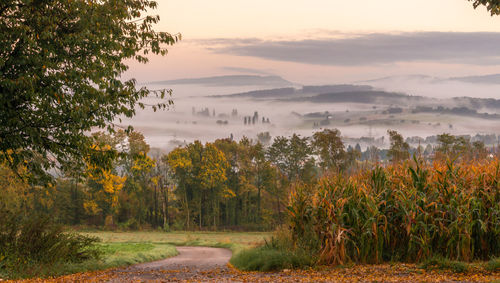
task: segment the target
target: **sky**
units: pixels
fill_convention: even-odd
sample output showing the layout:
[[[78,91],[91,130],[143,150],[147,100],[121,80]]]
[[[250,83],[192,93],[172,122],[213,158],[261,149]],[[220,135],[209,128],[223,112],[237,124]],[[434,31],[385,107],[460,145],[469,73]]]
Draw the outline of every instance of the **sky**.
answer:
[[[130,69],[123,77],[128,78],[133,77],[141,82],[222,75],[243,74],[276,75],[300,84],[315,84],[346,83],[388,76],[417,74],[444,77],[491,74],[500,72],[500,17],[493,17],[482,7],[474,10],[471,2],[464,0],[379,0],[342,1],[336,0],[255,0],[251,1],[235,0],[158,0],[159,7],[150,13],[160,15],[160,21],[155,30],[182,34],[182,41],[170,48],[167,57],[150,56],[150,62],[146,65],[130,62]]]

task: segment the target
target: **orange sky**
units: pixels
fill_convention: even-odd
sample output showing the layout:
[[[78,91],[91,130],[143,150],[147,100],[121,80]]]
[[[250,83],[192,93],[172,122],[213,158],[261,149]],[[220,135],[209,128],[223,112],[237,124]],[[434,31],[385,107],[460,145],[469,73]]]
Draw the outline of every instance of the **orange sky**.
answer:
[[[195,0],[158,0],[159,7],[155,12],[162,18],[156,29],[173,33],[182,32],[183,41],[170,49],[169,55],[165,57],[151,57],[151,61],[148,65],[130,64],[131,68],[124,78],[134,77],[141,81],[147,81],[189,77],[235,74],[227,68],[240,68],[255,69],[259,72],[279,75],[293,81],[308,83],[345,82],[396,74],[426,73],[432,75],[460,75],[494,73],[499,70],[497,65],[491,65],[431,62],[397,62],[381,65],[349,66],[322,65],[275,60],[237,54],[230,55],[208,50],[208,46],[200,43],[196,40],[217,38],[232,39],[255,38],[266,40],[295,40],[337,37],[348,37],[360,34],[432,31],[449,32],[477,32],[481,31],[500,32],[500,17],[491,17],[484,8],[473,10],[471,2],[464,0],[362,0],[358,1],[320,0],[252,0],[215,0],[211,1]]]

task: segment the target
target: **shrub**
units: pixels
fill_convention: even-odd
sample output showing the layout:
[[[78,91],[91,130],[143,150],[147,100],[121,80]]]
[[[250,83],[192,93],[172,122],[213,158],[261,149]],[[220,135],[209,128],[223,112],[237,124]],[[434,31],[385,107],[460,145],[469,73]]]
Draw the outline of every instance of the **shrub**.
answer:
[[[259,247],[254,248],[241,251],[232,257],[231,262],[234,266],[241,270],[248,271],[263,271],[263,272],[280,270],[290,268],[302,268],[312,266],[315,262],[313,258],[314,253],[304,246],[294,246],[290,231],[280,228],[275,235],[270,241],[266,241],[264,245]]]
[[[48,217],[35,215],[26,217],[4,210],[0,210],[0,272],[10,276],[20,273],[27,276],[36,274],[38,270],[44,269],[44,267],[54,265],[63,262],[80,262],[90,259],[99,257],[99,251],[95,245],[98,239],[77,234],[69,233],[65,233],[61,226],[53,224]]]
[[[498,271],[500,271],[500,258],[492,258],[486,265],[486,269],[493,272]]]
[[[420,266],[420,268],[427,269],[441,269],[452,270],[453,272],[460,273],[464,273],[468,271],[469,271],[469,266],[467,263],[458,261],[453,261],[437,256],[431,258],[424,261],[423,262]]]

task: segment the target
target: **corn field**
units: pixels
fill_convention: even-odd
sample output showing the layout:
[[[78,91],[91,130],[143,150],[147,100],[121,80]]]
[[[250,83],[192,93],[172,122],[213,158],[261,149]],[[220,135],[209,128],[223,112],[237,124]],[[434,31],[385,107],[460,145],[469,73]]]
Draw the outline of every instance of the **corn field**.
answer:
[[[500,160],[484,160],[465,163],[437,162],[430,164],[415,160],[389,166],[376,168],[348,176],[338,174],[323,178],[311,187],[297,186],[291,195],[288,211],[290,228],[296,245],[306,243],[317,257],[320,264],[343,264],[348,262],[375,263],[392,260],[418,262],[434,256],[440,256],[450,259],[463,261],[486,260],[500,255]]]

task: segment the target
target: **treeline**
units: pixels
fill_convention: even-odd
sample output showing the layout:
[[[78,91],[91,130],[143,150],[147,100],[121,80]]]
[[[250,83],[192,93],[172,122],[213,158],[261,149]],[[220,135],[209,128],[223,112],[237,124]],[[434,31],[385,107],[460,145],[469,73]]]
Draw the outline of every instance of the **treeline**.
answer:
[[[268,230],[286,222],[286,212],[290,193],[297,185],[315,185],[322,176],[339,173],[350,174],[391,163],[395,163],[409,159],[412,154],[428,160],[439,159],[461,160],[484,159],[494,152],[479,141],[472,143],[464,138],[445,134],[438,136],[438,146],[432,149],[432,154],[424,154],[422,149],[410,147],[398,132],[388,131],[391,144],[390,149],[367,148],[363,153],[360,147],[344,147],[339,130],[324,130],[309,137],[302,137],[295,134],[290,137],[276,137],[269,146],[247,138],[236,141],[229,138],[203,144],[198,141],[175,149],[167,154],[153,153],[141,133],[120,131],[113,134],[97,133],[93,135],[93,155],[82,156],[83,162],[74,161],[74,166],[63,167],[52,186],[35,186],[16,180],[16,174],[3,165],[2,181],[5,189],[0,197],[2,206],[24,213],[29,211],[49,215],[58,222],[67,225],[79,225],[127,229],[155,228],[183,230],[231,229]]]

